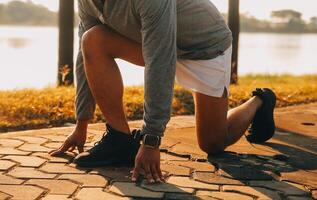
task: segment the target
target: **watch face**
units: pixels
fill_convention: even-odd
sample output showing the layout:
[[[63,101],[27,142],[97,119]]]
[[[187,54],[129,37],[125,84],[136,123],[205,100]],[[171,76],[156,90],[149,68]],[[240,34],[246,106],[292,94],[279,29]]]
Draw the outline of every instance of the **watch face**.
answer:
[[[149,135],[145,135],[144,140],[144,144],[150,146],[154,147],[158,147],[160,144],[160,138],[157,136]]]

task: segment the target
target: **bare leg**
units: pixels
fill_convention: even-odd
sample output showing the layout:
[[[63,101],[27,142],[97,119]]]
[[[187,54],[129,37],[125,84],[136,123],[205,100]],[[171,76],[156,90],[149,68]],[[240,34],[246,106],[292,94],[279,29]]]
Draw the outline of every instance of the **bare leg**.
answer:
[[[254,97],[245,103],[233,109],[228,112],[228,99],[225,92],[222,98],[211,97],[197,92],[193,94],[195,101],[196,122],[197,130],[197,136],[199,145],[201,149],[207,153],[212,154],[216,154],[221,152],[228,146],[233,144],[239,140],[249,126],[258,108],[262,105],[262,101],[258,98]]]
[[[260,108],[262,104],[262,100],[257,97],[253,97],[243,104],[235,108],[230,110],[228,113],[228,122],[229,126],[228,127],[229,137],[227,145],[231,145],[238,141],[239,140],[241,136],[243,136],[246,131],[251,123],[255,115],[256,111]]]
[[[130,131],[126,118],[123,106],[123,93],[124,89],[121,74],[114,58],[121,58],[132,63],[143,66],[144,64],[142,53],[141,45],[126,38],[108,29],[103,25],[94,27],[84,34],[82,41],[82,46],[86,73],[89,84],[96,101],[107,121],[114,129],[126,133],[130,133]]]

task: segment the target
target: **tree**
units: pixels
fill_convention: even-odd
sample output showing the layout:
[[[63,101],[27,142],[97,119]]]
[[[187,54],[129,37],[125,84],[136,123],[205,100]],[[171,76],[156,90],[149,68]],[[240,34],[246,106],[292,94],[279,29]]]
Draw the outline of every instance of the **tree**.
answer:
[[[312,17],[311,16],[310,21],[308,25],[308,30],[311,32],[317,32],[317,17]]]
[[[240,23],[240,4],[239,0],[229,0],[229,4],[228,23],[230,28],[232,32],[233,40],[232,47],[232,68],[231,79],[231,83],[236,84],[237,84],[238,80],[238,55],[239,43]]]
[[[316,28],[317,26],[317,17],[311,17],[310,20],[310,24],[315,26]]]
[[[272,11],[271,16],[275,23],[277,29],[283,30],[286,32],[303,32],[305,29],[305,23],[302,19],[302,13],[299,12],[294,10],[280,10],[276,11]]]
[[[3,23],[4,19],[4,15],[5,17],[4,12],[4,5],[2,4],[0,4],[0,23]]]
[[[268,21],[264,20],[260,20],[252,16],[245,14],[240,14],[241,30],[241,31],[246,32],[271,32],[272,30],[271,23]]]
[[[74,0],[60,0],[59,13],[59,49],[58,72],[58,86],[64,86],[73,85],[74,80],[73,69],[74,64],[73,61],[73,56],[74,48],[73,50],[74,34]]]
[[[294,21],[301,21],[302,13],[298,12],[294,10],[280,10],[276,11],[272,11],[271,16],[274,20],[275,19],[280,22],[284,23],[288,23],[293,20]]]
[[[57,20],[57,14],[49,10],[45,7],[40,5],[37,5],[30,1],[25,2],[19,1],[11,1],[5,4],[0,4],[0,23],[2,24],[19,25],[51,25],[56,24]]]

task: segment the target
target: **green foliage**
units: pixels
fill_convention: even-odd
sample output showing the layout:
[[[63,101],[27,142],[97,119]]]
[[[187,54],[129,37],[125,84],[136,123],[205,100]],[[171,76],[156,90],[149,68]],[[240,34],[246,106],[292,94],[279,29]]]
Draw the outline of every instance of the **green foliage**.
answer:
[[[271,16],[273,18],[278,18],[283,20],[287,19],[285,20],[289,21],[293,19],[301,20],[302,15],[303,14],[294,10],[286,9],[287,10],[282,10],[272,11]]]
[[[308,27],[308,24],[306,27],[306,25],[302,18],[302,13],[292,10],[280,10],[276,11],[271,12],[271,16],[275,22],[275,29],[281,32],[290,32],[299,33],[305,31],[307,31]]]
[[[310,21],[308,25],[308,30],[311,31],[317,30],[317,17],[312,17],[311,16]]]
[[[265,20],[261,20],[257,19],[252,16],[246,15],[241,14],[241,30],[247,32],[266,32],[289,33],[317,33],[317,26],[314,16],[309,22],[305,22],[302,18],[302,13],[298,12],[294,10],[279,10],[271,12],[272,21]]]
[[[51,11],[46,7],[38,4],[35,4],[31,1],[25,1],[27,2],[22,1],[14,0],[16,1],[11,1],[5,4],[0,4],[0,25],[18,25],[41,26],[56,26],[58,23],[58,13]],[[77,15],[75,18],[75,25],[79,21]]]
[[[29,89],[24,90],[0,91],[0,132],[46,127],[61,126],[68,122],[75,123],[74,103],[75,91],[73,87],[60,87],[58,88],[47,88],[39,90]],[[257,75],[247,75],[249,76],[240,77],[238,85],[232,85],[230,89],[231,94],[229,99],[230,107],[234,107],[241,104],[249,99],[251,91],[258,87],[268,87],[273,89],[277,95],[277,106],[280,107],[304,103],[317,102],[317,75],[303,76],[296,77],[287,75],[279,76]],[[124,103],[128,120],[141,119],[143,115],[143,87],[126,87],[124,95]],[[194,103],[190,92],[176,85],[175,89],[173,103],[173,115],[185,115],[194,114]],[[95,118],[92,122],[98,122],[105,121],[99,109],[97,109]]]
[[[272,27],[272,26],[271,22],[264,20],[260,20],[252,16],[245,15],[241,14],[243,15],[240,15],[240,23],[241,31],[244,32],[274,32],[274,30]]]
[[[30,1],[25,2],[19,1],[11,1],[6,4],[0,4],[0,24],[21,25],[56,25],[57,23],[57,15],[56,13],[49,10],[45,7],[40,5],[35,4]]]

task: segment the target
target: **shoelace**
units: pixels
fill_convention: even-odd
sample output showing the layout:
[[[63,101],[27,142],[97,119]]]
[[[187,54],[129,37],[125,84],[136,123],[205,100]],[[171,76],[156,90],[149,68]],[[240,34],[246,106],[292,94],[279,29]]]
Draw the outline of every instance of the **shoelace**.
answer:
[[[107,142],[105,141],[109,140],[108,129],[107,131],[103,133],[103,137],[98,141],[94,143],[94,145],[89,151],[90,153],[91,151],[91,153],[99,150],[103,145],[100,144]]]
[[[102,146],[99,144],[105,143],[108,139],[109,141],[109,130],[106,130],[104,133],[102,138],[98,141],[94,143],[94,147],[91,149],[92,151],[98,149],[99,145]],[[140,129],[134,129],[132,132],[132,136],[136,141],[140,141],[142,137],[142,134]]]
[[[256,88],[256,90],[252,92],[252,96],[258,96],[258,97],[262,96],[263,91],[262,90],[261,88]]]
[[[142,133],[140,129],[134,129],[132,132],[132,136],[136,141],[140,141],[142,138]]]
[[[102,138],[98,141],[94,143],[94,147],[105,142],[105,140],[106,142],[109,137],[107,137],[107,136],[109,132],[109,130],[106,130],[103,134]]]

